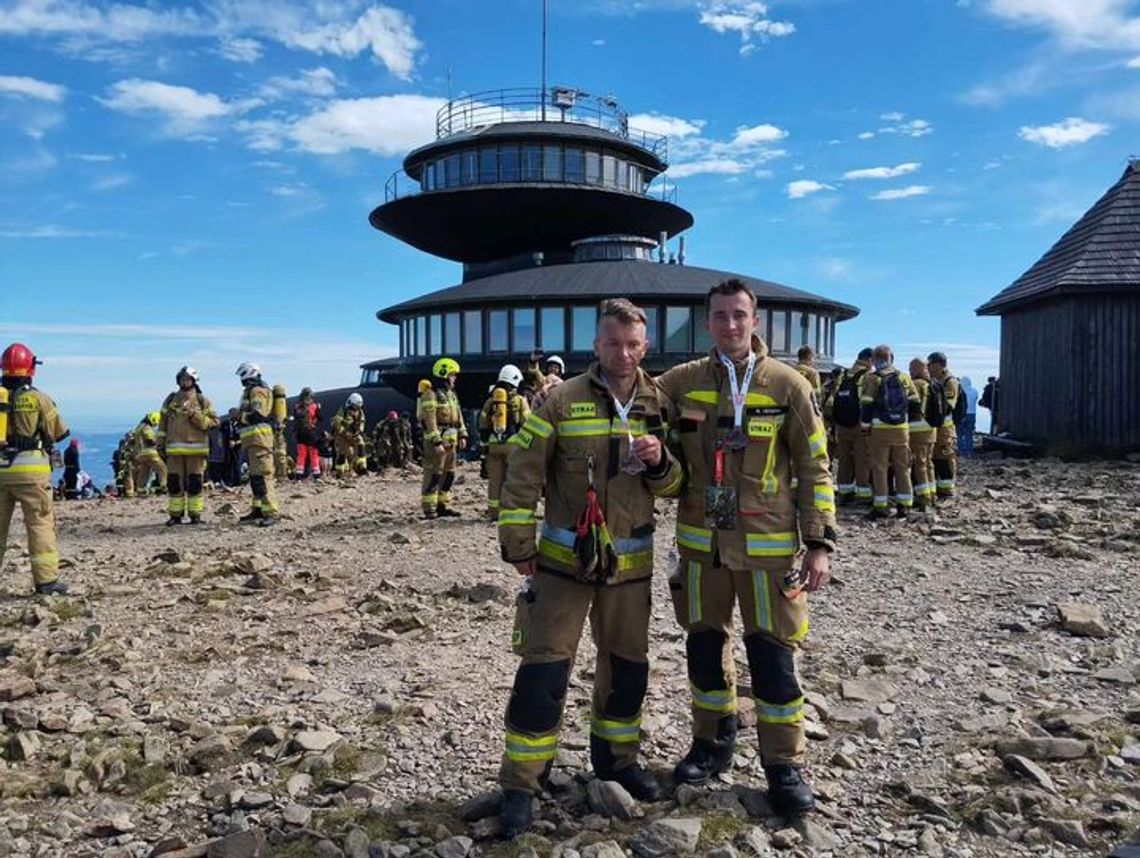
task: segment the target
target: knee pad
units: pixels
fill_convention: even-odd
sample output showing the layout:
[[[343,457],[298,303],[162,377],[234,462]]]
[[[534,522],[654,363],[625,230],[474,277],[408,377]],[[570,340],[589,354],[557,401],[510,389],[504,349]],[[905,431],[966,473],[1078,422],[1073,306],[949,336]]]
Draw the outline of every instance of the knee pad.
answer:
[[[793,650],[780,644],[761,634],[753,634],[744,638],[752,679],[752,691],[754,696],[773,704],[784,704],[803,696],[795,673],[794,654]]]
[[[190,495],[196,495],[201,494],[203,487],[203,477],[199,474],[191,474],[187,476],[187,493]]]
[[[422,494],[436,494],[440,489],[441,479],[440,475],[437,473],[431,475],[427,485]]]
[[[523,732],[544,733],[554,729],[560,717],[569,680],[571,661],[565,660],[556,662],[523,664],[517,673],[508,708],[507,719],[511,726]]]
[[[178,474],[168,473],[167,478],[167,485],[168,493],[174,495],[180,495],[182,491],[180,478]]]
[[[250,475],[250,481],[251,491],[255,497],[262,498],[267,497],[267,484],[265,476],[261,475]]]
[[[713,630],[706,630],[688,634],[686,648],[689,678],[691,682],[703,691],[727,690],[727,682],[723,666],[723,651],[727,636],[721,632]]]
[[[440,492],[448,492],[454,483],[455,476],[455,472],[448,472],[443,476],[440,488]]]
[[[649,668],[648,662],[636,662],[625,659],[610,653],[611,689],[604,703],[602,715],[607,718],[624,720],[634,717],[641,707],[647,687]]]

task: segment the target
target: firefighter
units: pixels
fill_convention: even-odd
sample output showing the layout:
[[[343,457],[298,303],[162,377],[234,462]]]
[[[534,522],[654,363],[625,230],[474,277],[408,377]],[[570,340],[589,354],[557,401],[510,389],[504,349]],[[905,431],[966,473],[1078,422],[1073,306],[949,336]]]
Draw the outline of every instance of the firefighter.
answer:
[[[134,461],[136,473],[136,491],[141,494],[149,493],[152,474],[159,479],[155,492],[161,492],[167,481],[167,467],[158,448],[157,428],[161,418],[160,412],[154,411],[145,415],[135,429],[135,450]]]
[[[67,586],[60,578],[51,484],[51,454],[55,446],[68,436],[69,432],[50,397],[32,386],[36,365],[40,362],[24,344],[14,343],[6,348],[0,360],[2,371],[2,389],[0,393],[0,569],[2,565],[12,517],[17,505],[22,509],[35,593],[43,595],[66,594]]]
[[[715,345],[708,356],[671,369],[656,380],[674,405],[669,419],[673,441],[686,466],[688,481],[678,509],[676,539],[680,561],[669,582],[677,619],[687,633],[686,652],[692,696],[693,743],[673,772],[676,783],[701,783],[731,767],[738,727],[735,670],[731,634],[735,602],[739,602],[758,727],[760,757],[767,776],[770,799],[779,812],[798,813],[814,807],[813,793],[801,774],[805,756],[804,697],[795,671],[795,654],[808,632],[808,593],[823,587],[829,577],[829,555],[836,543],[834,495],[822,418],[808,382],[791,367],[768,356],[768,348],[757,334],[757,297],[744,282],[732,277],[711,288],[706,299],[706,327]],[[791,474],[798,476],[798,489],[791,490]]]
[[[565,363],[559,355],[552,355],[544,358],[542,350],[535,350],[531,352],[526,377],[527,386],[534,391],[530,403],[532,407],[536,409],[540,407],[555,387],[562,383],[566,375]]]
[[[423,461],[423,425],[421,405],[424,393],[431,390],[432,384],[429,379],[421,379],[417,386],[417,396],[414,414],[414,418],[411,422],[411,430],[413,442],[413,460],[422,467]]]
[[[311,387],[303,387],[293,409],[293,421],[297,452],[294,474],[294,479],[304,479],[307,473],[311,474],[314,480],[319,479],[321,475],[320,460],[316,446],[322,417],[320,404],[313,397],[313,393]]]
[[[218,419],[210,402],[200,391],[198,372],[189,366],[182,366],[176,374],[177,390],[167,396],[161,409],[157,437],[159,450],[167,459],[168,526],[180,524],[185,514],[192,525],[200,524],[204,508],[203,477],[209,452],[209,430],[218,426]]]
[[[384,419],[376,424],[373,435],[373,451],[379,468],[391,466],[405,468],[410,458],[410,438],[405,433],[405,425],[397,411],[393,409],[388,411]]]
[[[507,444],[529,416],[530,410],[525,400],[517,391],[523,379],[523,372],[515,364],[506,364],[500,370],[497,381],[483,407],[480,415],[479,428],[480,440],[486,451],[486,461],[488,484],[488,512],[491,520],[496,521],[498,516],[501,488],[506,475],[508,455],[513,448]]]
[[[460,365],[453,358],[441,357],[434,363],[432,386],[422,393],[418,402],[423,438],[422,509],[424,518],[459,516],[459,512],[451,507],[451,489],[456,474],[457,450],[465,449],[467,442],[467,431],[459,401],[454,389],[460,370]]]
[[[837,499],[841,506],[864,500],[871,502],[870,469],[867,442],[860,430],[860,394],[863,378],[870,368],[872,349],[867,348],[860,351],[857,359],[849,369],[844,370],[835,383],[825,406],[825,413],[829,414],[834,427],[836,442],[836,457],[838,461],[837,482]]]
[[[415,449],[413,429],[408,412],[403,412],[398,415],[399,424],[397,430],[397,436],[399,440],[400,456],[398,467],[405,468],[412,461]]]
[[[873,370],[865,376],[861,396],[861,431],[869,441],[872,468],[873,500],[870,518],[880,518],[889,516],[892,500],[900,518],[906,518],[914,505],[909,440],[909,424],[921,416],[921,400],[909,375],[900,372],[893,366],[893,352],[888,345],[878,345],[873,352]],[[891,495],[890,479],[893,473],[895,494]]]
[[[648,630],[653,559],[654,496],[673,497],[680,492],[684,471],[663,445],[665,400],[639,365],[648,347],[644,311],[622,298],[602,302],[594,346],[597,359],[586,373],[556,387],[540,410],[530,415],[509,443],[514,447],[503,488],[498,522],[503,557],[526,579],[517,610],[514,645],[522,657],[506,712],[506,747],[500,770],[503,834],[510,838],[531,827],[533,798],[553,764],[570,672],[587,615],[597,651],[589,756],[598,778],[617,781],[637,800],[657,801],[662,788],[638,760],[642,703],[648,682]],[[536,542],[536,506],[545,492],[545,512],[541,533]]]
[[[241,517],[240,521],[256,521],[260,527],[275,524],[278,513],[274,480],[274,399],[272,389],[263,381],[260,368],[254,363],[244,362],[235,370],[244,388],[239,408],[238,422],[241,447],[247,458],[252,496],[250,512]]]
[[[348,396],[345,403],[334,417],[332,422],[336,455],[335,468],[337,475],[343,477],[351,474],[364,474],[367,470],[367,457],[364,452],[364,437],[366,421],[362,395],[354,392]]]
[[[816,353],[810,345],[803,345],[798,349],[797,356],[798,363],[793,368],[798,372],[808,381],[818,398],[822,393],[822,384],[820,375],[814,364]]]
[[[954,415],[961,392],[959,381],[948,369],[948,363],[946,355],[938,350],[928,355],[927,367],[932,382],[937,384],[945,403],[945,414],[943,422],[936,428],[936,439],[933,454],[933,464],[936,481],[936,495],[938,499],[949,499],[955,494],[956,488],[957,460],[957,434],[954,421]]]
[[[916,507],[921,510],[928,509],[934,506],[936,489],[932,457],[935,441],[936,430],[926,420],[931,387],[926,363],[920,358],[915,358],[910,361],[909,368],[910,374],[920,401],[919,416],[910,421],[909,434],[909,445],[912,462],[912,480]]]

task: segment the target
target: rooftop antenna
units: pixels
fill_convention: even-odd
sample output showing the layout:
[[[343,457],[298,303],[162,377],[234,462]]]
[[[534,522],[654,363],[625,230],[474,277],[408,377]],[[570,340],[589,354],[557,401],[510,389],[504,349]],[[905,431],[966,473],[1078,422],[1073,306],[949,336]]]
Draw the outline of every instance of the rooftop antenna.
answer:
[[[546,98],[547,76],[547,0],[543,0],[542,5],[541,72],[541,121],[546,122]]]

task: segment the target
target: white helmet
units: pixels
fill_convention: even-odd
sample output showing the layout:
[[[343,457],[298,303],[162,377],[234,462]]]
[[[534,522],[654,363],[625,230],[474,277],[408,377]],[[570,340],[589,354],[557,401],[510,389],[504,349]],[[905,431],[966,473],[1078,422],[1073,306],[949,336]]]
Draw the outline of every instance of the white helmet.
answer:
[[[557,365],[561,374],[565,375],[565,364],[562,358],[556,355],[552,355],[546,358],[545,364],[548,368],[552,363]]]
[[[358,393],[353,392],[347,399],[346,404],[351,407],[363,407],[363,397]]]
[[[250,362],[244,362],[237,368],[236,373],[243,383],[250,380],[261,377],[261,371],[258,365]]]
[[[180,368],[176,374],[176,382],[180,380],[183,376],[187,376],[192,379],[195,384],[197,384],[199,380],[199,374],[194,368],[188,365],[185,365]]]
[[[498,376],[498,382],[508,384],[517,388],[523,379],[523,373],[515,364],[506,364],[501,369]]]

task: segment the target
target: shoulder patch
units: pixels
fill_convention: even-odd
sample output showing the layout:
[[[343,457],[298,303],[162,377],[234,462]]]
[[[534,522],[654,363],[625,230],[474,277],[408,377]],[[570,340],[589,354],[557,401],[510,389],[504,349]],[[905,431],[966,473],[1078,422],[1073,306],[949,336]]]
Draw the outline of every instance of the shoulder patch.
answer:
[[[579,401],[570,403],[570,418],[592,418],[597,416],[597,404],[592,401]]]

